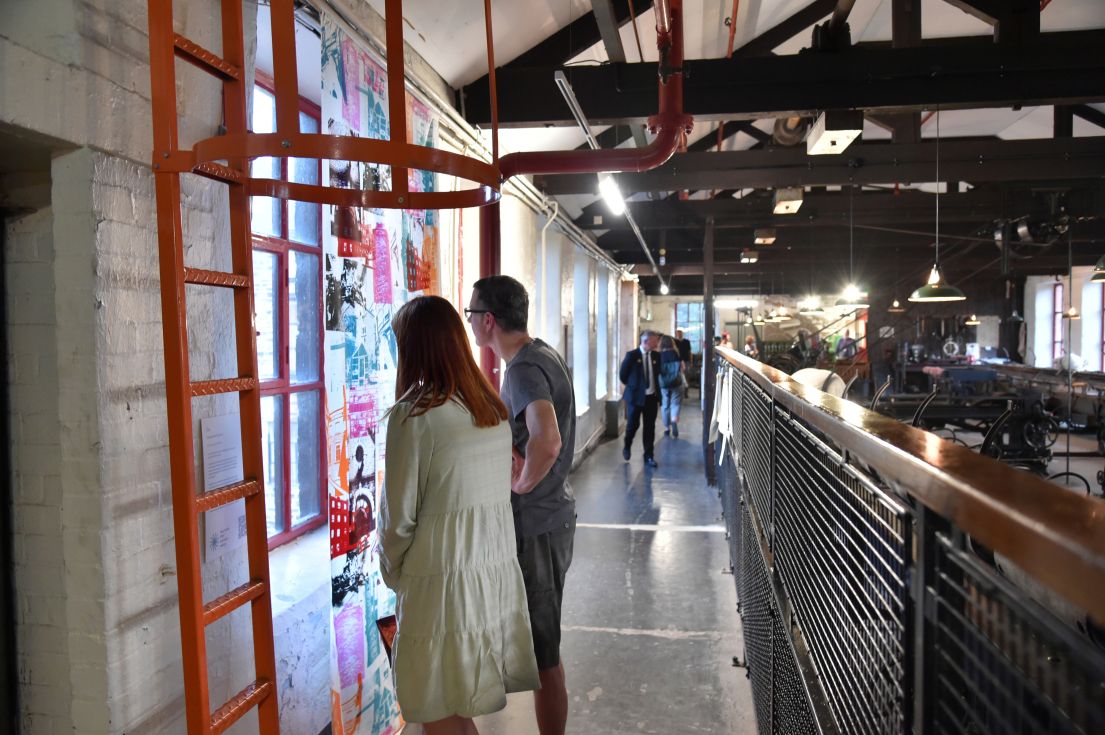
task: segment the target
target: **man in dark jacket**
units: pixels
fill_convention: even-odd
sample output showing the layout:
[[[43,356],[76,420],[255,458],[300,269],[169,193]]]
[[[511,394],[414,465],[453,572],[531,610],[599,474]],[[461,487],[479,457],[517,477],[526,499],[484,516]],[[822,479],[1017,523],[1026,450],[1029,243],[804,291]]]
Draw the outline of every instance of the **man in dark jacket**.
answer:
[[[643,440],[644,464],[654,469],[658,466],[654,458],[655,423],[660,403],[660,391],[658,381],[660,370],[660,356],[658,350],[659,334],[651,330],[645,330],[641,335],[639,348],[628,352],[621,363],[619,377],[625,388],[623,395],[627,412],[627,426],[622,457],[628,462],[630,458],[632,442],[643,419]]]

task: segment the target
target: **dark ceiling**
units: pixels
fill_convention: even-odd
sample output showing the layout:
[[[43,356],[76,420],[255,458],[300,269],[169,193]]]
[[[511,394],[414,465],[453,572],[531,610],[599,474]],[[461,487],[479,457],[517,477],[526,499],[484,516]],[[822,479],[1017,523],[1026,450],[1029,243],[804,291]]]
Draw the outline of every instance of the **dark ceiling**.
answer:
[[[664,249],[663,273],[674,293],[703,293],[703,242],[711,222],[715,232],[715,291],[722,293],[833,291],[848,279],[850,251],[856,279],[871,289],[914,287],[931,266],[936,225],[936,141],[920,132],[932,111],[1049,105],[1055,109],[1052,136],[1044,139],[946,138],[939,142],[941,259],[951,282],[1066,271],[1068,237],[1076,265],[1094,263],[1105,249],[1105,114],[1091,104],[1105,101],[1105,29],[1040,33],[1040,0],[946,0],[992,25],[994,35],[926,40],[921,34],[920,0],[892,0],[893,42],[850,44],[846,19],[854,0],[816,0],[736,52],[732,58],[686,62],[686,109],[698,119],[726,121],[721,139],[741,131],[756,141],[750,150],[718,151],[716,130],[693,142],[658,170],[617,176],[619,184],[655,258]],[[569,111],[552,83],[553,71],[630,19],[625,1],[593,0],[595,9],[496,72],[501,125],[572,125]],[[599,137],[603,148],[625,143],[656,106],[656,64],[622,62],[566,68],[577,96],[592,123],[616,124]],[[750,121],[814,115],[826,109],[856,109],[893,134],[890,141],[856,143],[837,156],[807,156],[804,144],[784,146]],[[622,264],[643,264],[647,259],[623,218],[609,216],[600,200],[584,208],[576,223]],[[595,175],[539,176],[537,185],[551,195],[598,195]],[[482,125],[489,123],[487,77],[459,90],[468,121]],[[804,201],[797,215],[772,215],[772,192],[787,185],[805,187]],[[774,226],[779,236],[773,245],[761,247],[756,264],[739,264],[741,249],[753,247],[753,229]],[[798,34],[811,34],[810,47],[795,55],[775,56],[771,50]],[[1073,137],[1075,118],[1100,129],[1095,137]],[[648,267],[639,269],[645,289],[655,294],[660,284]],[[1063,12],[1059,2],[1046,12]]]

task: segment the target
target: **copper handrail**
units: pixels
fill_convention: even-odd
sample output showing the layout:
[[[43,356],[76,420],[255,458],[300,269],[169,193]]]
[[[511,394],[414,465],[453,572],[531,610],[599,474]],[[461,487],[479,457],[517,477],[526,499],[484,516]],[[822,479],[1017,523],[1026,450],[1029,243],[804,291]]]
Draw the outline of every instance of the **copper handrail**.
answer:
[[[913,498],[1034,576],[1037,580],[1090,614],[1098,625],[1105,623],[1105,502],[1073,492],[914,427],[793,381],[787,374],[727,349],[716,348],[719,356],[768,393],[779,404],[878,472],[880,478],[898,492]]]

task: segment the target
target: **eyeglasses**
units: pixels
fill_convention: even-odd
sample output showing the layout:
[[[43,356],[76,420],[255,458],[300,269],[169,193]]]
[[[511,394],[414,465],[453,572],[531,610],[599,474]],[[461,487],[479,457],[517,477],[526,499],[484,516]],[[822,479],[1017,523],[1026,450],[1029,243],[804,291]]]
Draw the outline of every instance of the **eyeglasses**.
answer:
[[[464,308],[463,311],[466,319],[470,319],[470,317],[474,314],[491,313],[494,317],[494,312],[488,309],[480,309]]]

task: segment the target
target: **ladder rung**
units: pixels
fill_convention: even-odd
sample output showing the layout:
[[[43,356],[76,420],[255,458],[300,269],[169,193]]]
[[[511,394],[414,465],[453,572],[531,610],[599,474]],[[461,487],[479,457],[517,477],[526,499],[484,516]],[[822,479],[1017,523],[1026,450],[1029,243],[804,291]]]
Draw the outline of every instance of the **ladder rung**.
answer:
[[[174,33],[173,40],[176,54],[189,62],[215,76],[222,78],[239,80],[241,76],[240,70],[228,62],[182,35]]]
[[[244,180],[242,172],[224,165],[212,162],[205,162],[192,167],[195,173],[220,182],[227,183],[240,184]]]
[[[215,395],[225,393],[250,391],[256,387],[257,383],[254,378],[245,377],[243,378],[223,379],[191,382],[191,393],[193,397]]]
[[[248,686],[215,712],[211,717],[211,732],[216,735],[224,732],[236,722],[248,710],[259,703],[273,692],[273,685],[269,680],[259,679]]]
[[[249,288],[250,280],[247,276],[231,273],[193,268],[184,268],[185,283],[187,283],[234,288]]]
[[[266,590],[266,584],[255,580],[244,584],[216,598],[204,606],[204,626],[209,625],[249,602],[261,596]]]
[[[259,483],[253,480],[242,482],[197,495],[195,504],[197,512],[206,512],[225,505],[239,499],[248,497],[259,493],[261,488]]]

